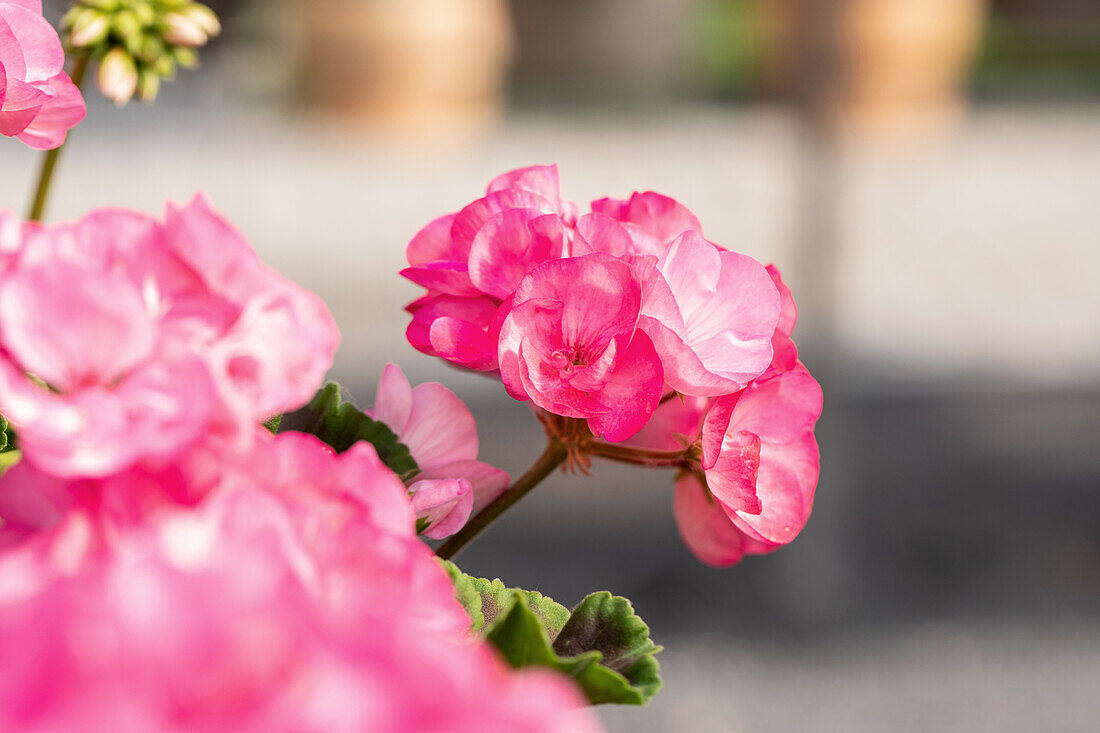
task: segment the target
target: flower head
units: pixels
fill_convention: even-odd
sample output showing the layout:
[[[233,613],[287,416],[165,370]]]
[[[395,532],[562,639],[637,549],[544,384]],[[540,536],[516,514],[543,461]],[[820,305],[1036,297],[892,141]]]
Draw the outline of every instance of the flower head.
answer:
[[[63,70],[65,56],[60,39],[50,24],[43,18],[40,0],[0,0],[0,134],[16,137],[32,148],[43,149],[56,148],[63,143],[68,132],[84,118],[86,110],[82,95]]]
[[[200,197],[185,207],[169,206],[166,221],[122,210],[98,210],[77,222],[52,225],[21,224],[11,215],[0,215],[0,410],[15,425],[26,457],[44,470],[64,476],[106,476],[145,460],[168,461],[207,434],[248,441],[256,422],[307,402],[331,362],[339,334],[321,301],[262,265],[244,239]]]

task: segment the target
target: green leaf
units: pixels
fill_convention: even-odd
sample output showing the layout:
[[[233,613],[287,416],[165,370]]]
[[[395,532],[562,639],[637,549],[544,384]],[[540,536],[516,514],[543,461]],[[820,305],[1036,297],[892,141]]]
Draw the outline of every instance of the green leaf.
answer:
[[[601,653],[600,668],[612,674],[602,673],[584,688],[593,702],[624,702],[632,704],[644,704],[660,690],[662,682],[659,673],[659,664],[654,656],[662,649],[651,641],[649,627],[635,613],[629,600],[601,591],[587,596],[574,610],[554,641],[554,651],[561,655],[571,656],[595,650]],[[600,695],[611,699],[592,699],[598,687]]]
[[[15,433],[9,421],[2,415],[0,415],[0,454],[17,451],[18,447]],[[14,460],[17,462],[18,458]]]
[[[451,579],[455,587],[455,596],[471,618],[471,631],[480,631],[484,623],[484,617],[482,613],[482,598],[475,586],[471,577],[466,575],[453,563],[443,559],[441,563]]]
[[[583,690],[591,703],[645,704],[661,689],[659,665],[654,656],[662,649],[650,640],[648,627],[635,613],[629,601],[605,591],[589,595],[570,613],[565,607],[540,593],[507,587],[498,579],[490,581],[465,575],[451,562],[444,564],[455,585],[456,597],[472,618],[472,630],[480,630],[513,667],[545,666],[571,676]]]
[[[383,463],[405,480],[418,473],[419,469],[407,446],[401,443],[395,433],[382,422],[374,420],[350,403],[341,402],[341,388],[336,382],[329,382],[319,390],[307,406],[296,412],[283,416],[281,430],[295,430],[315,435],[338,452],[344,452],[359,441],[366,441],[374,447]]]

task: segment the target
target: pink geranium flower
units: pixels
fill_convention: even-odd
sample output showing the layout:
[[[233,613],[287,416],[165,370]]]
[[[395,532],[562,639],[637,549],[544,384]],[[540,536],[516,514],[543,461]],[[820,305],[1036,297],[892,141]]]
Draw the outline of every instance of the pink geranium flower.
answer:
[[[627,265],[607,256],[594,255],[546,262],[527,275],[515,293],[512,306],[500,333],[499,357],[502,380],[512,397],[530,401],[556,415],[587,419],[593,433],[614,441],[627,439],[642,428],[659,403],[664,382],[662,365],[648,336],[636,328],[641,304],[641,289]]]
[[[144,215],[120,210],[99,210],[74,223],[50,225],[20,224],[13,216],[0,213],[0,410],[16,425],[26,458],[43,470],[63,476],[107,476],[149,459],[163,464],[207,434],[250,441],[254,423],[308,401],[331,363],[339,335],[323,302],[265,267],[243,238],[200,197],[184,208],[169,206],[165,223]]]
[[[508,473],[477,460],[479,443],[475,420],[466,405],[451,391],[439,383],[424,383],[413,388],[397,364],[388,364],[383,371],[370,415],[387,425],[409,449],[420,470],[408,486],[417,515],[429,522],[425,535],[436,540],[451,535],[464,525],[472,512],[477,512],[507,488],[509,481]]]
[[[690,395],[715,396],[738,391],[767,368],[773,357],[771,341],[780,315],[780,297],[765,267],[749,256],[721,250],[693,230],[678,236],[652,269],[643,265],[645,294],[639,327],[650,336],[665,368],[665,380],[673,390]]]
[[[17,137],[32,148],[43,149],[56,148],[64,142],[67,132],[84,118],[86,110],[82,96],[63,69],[65,55],[58,34],[43,17],[40,0],[0,0],[0,134]]]
[[[0,673],[0,729],[31,733],[60,730],[189,732],[330,730],[363,733],[398,731],[594,731],[598,725],[569,681],[547,672],[513,673],[482,642],[468,636],[469,618],[453,598],[453,587],[427,547],[413,536],[412,513],[402,484],[382,465],[368,445],[361,444],[338,456],[311,436],[291,433],[259,442],[255,451],[219,466],[219,487],[194,511],[165,510],[140,525],[95,533],[92,509],[73,507],[56,527],[0,552],[0,641],[6,653]]]
[[[702,432],[702,463],[709,491],[735,526],[753,540],[774,545],[789,544],[801,530],[810,514],[819,471],[819,453],[813,430],[822,409],[822,393],[820,387],[805,368],[799,365],[793,370],[779,373],[751,384],[743,392],[717,399],[707,415]]]

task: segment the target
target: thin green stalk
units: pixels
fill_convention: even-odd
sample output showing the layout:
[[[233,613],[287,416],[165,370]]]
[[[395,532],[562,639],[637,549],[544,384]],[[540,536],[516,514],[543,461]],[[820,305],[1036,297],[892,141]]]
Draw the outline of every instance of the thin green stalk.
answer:
[[[568,456],[568,448],[559,440],[552,437],[543,453],[531,468],[508,489],[470,519],[462,529],[437,548],[436,555],[443,559],[450,559],[456,555],[498,517],[527,494],[565,462]]]
[[[41,221],[45,211],[46,205],[60,154],[64,144],[46,152],[44,156],[33,201],[27,217],[31,221]],[[72,82],[79,88],[82,84],[91,58],[87,53],[78,56],[71,75]]]

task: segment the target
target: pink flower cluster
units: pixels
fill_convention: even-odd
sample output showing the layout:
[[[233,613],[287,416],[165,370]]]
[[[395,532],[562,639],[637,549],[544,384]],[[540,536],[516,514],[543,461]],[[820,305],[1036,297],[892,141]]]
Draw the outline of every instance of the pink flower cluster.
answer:
[[[190,731],[591,731],[597,727],[572,683],[549,673],[514,673],[482,642],[469,635],[470,619],[454,598],[451,582],[414,530],[419,505],[366,442],[339,455],[311,435],[290,432],[273,437],[259,422],[309,401],[331,364],[339,333],[322,301],[265,267],[239,234],[200,197],[185,207],[169,206],[164,221],[128,211],[101,210],[75,223],[41,226],[0,213],[0,410],[14,425],[23,460],[0,477],[0,641],[6,657],[0,673],[0,731]],[[434,384],[411,387],[394,367],[384,375],[375,414],[393,422],[423,468],[410,488],[423,505],[441,484],[460,487],[468,505],[504,486],[507,476],[478,461],[472,419],[456,397]],[[426,510],[432,528],[441,531],[462,512],[436,504]],[[451,431],[438,430],[440,415],[456,422]]]
[[[468,636],[469,618],[454,599],[452,585],[426,546],[414,537],[412,510],[401,483],[364,443],[338,456],[310,435],[289,433],[256,441],[249,452],[221,458],[206,470],[217,470],[216,487],[197,510],[166,509],[137,526],[105,535],[92,508],[72,509],[53,527],[0,554],[0,639],[6,660],[0,673],[0,729],[30,733],[52,731],[268,732],[345,731],[349,733],[529,731],[564,733],[597,729],[573,685],[548,672],[513,673],[484,645]]]
[[[84,118],[86,110],[82,95],[63,70],[65,56],[60,39],[54,29],[42,16],[41,0],[0,0],[0,134],[17,137],[32,148],[47,149],[56,148],[64,142],[67,132]]]
[[[213,437],[243,444],[252,440],[255,423],[304,404],[313,394],[332,361],[340,336],[322,300],[264,266],[244,238],[200,197],[181,208],[169,204],[165,220],[123,210],[99,210],[74,223],[47,225],[20,222],[13,214],[0,214],[0,411],[17,426],[24,457],[48,473],[69,477],[101,477],[141,464],[168,465],[196,443]]]
[[[408,244],[405,277],[428,290],[407,308],[413,317],[406,334],[413,347],[467,369],[498,373],[508,393],[554,415],[585,420],[593,435],[615,442],[630,440],[644,430],[652,437],[666,421],[680,426],[687,442],[699,437],[708,490],[678,490],[677,511],[687,544],[707,563],[732,564],[743,554],[788,543],[806,522],[817,480],[817,451],[812,429],[821,409],[820,389],[799,362],[791,336],[796,316],[793,299],[775,270],[704,239],[699,221],[683,204],[654,192],[636,193],[626,200],[599,199],[584,213],[560,196],[556,166],[515,170],[492,180],[485,195],[456,213],[432,221]],[[667,433],[657,441],[669,448],[684,447]],[[707,429],[698,434],[705,413]]]
[[[701,472],[684,472],[676,481],[674,512],[683,541],[702,562],[719,568],[735,564],[746,555],[766,554],[794,540],[810,517],[821,462],[813,428],[822,412],[823,396],[819,385],[799,360],[791,335],[798,317],[794,302],[776,267],[767,267],[782,297],[782,316],[773,339],[774,357],[766,372],[740,391],[714,398],[698,396],[671,400],[658,409],[651,423],[631,442],[647,448],[671,450],[693,442],[701,445]]]

